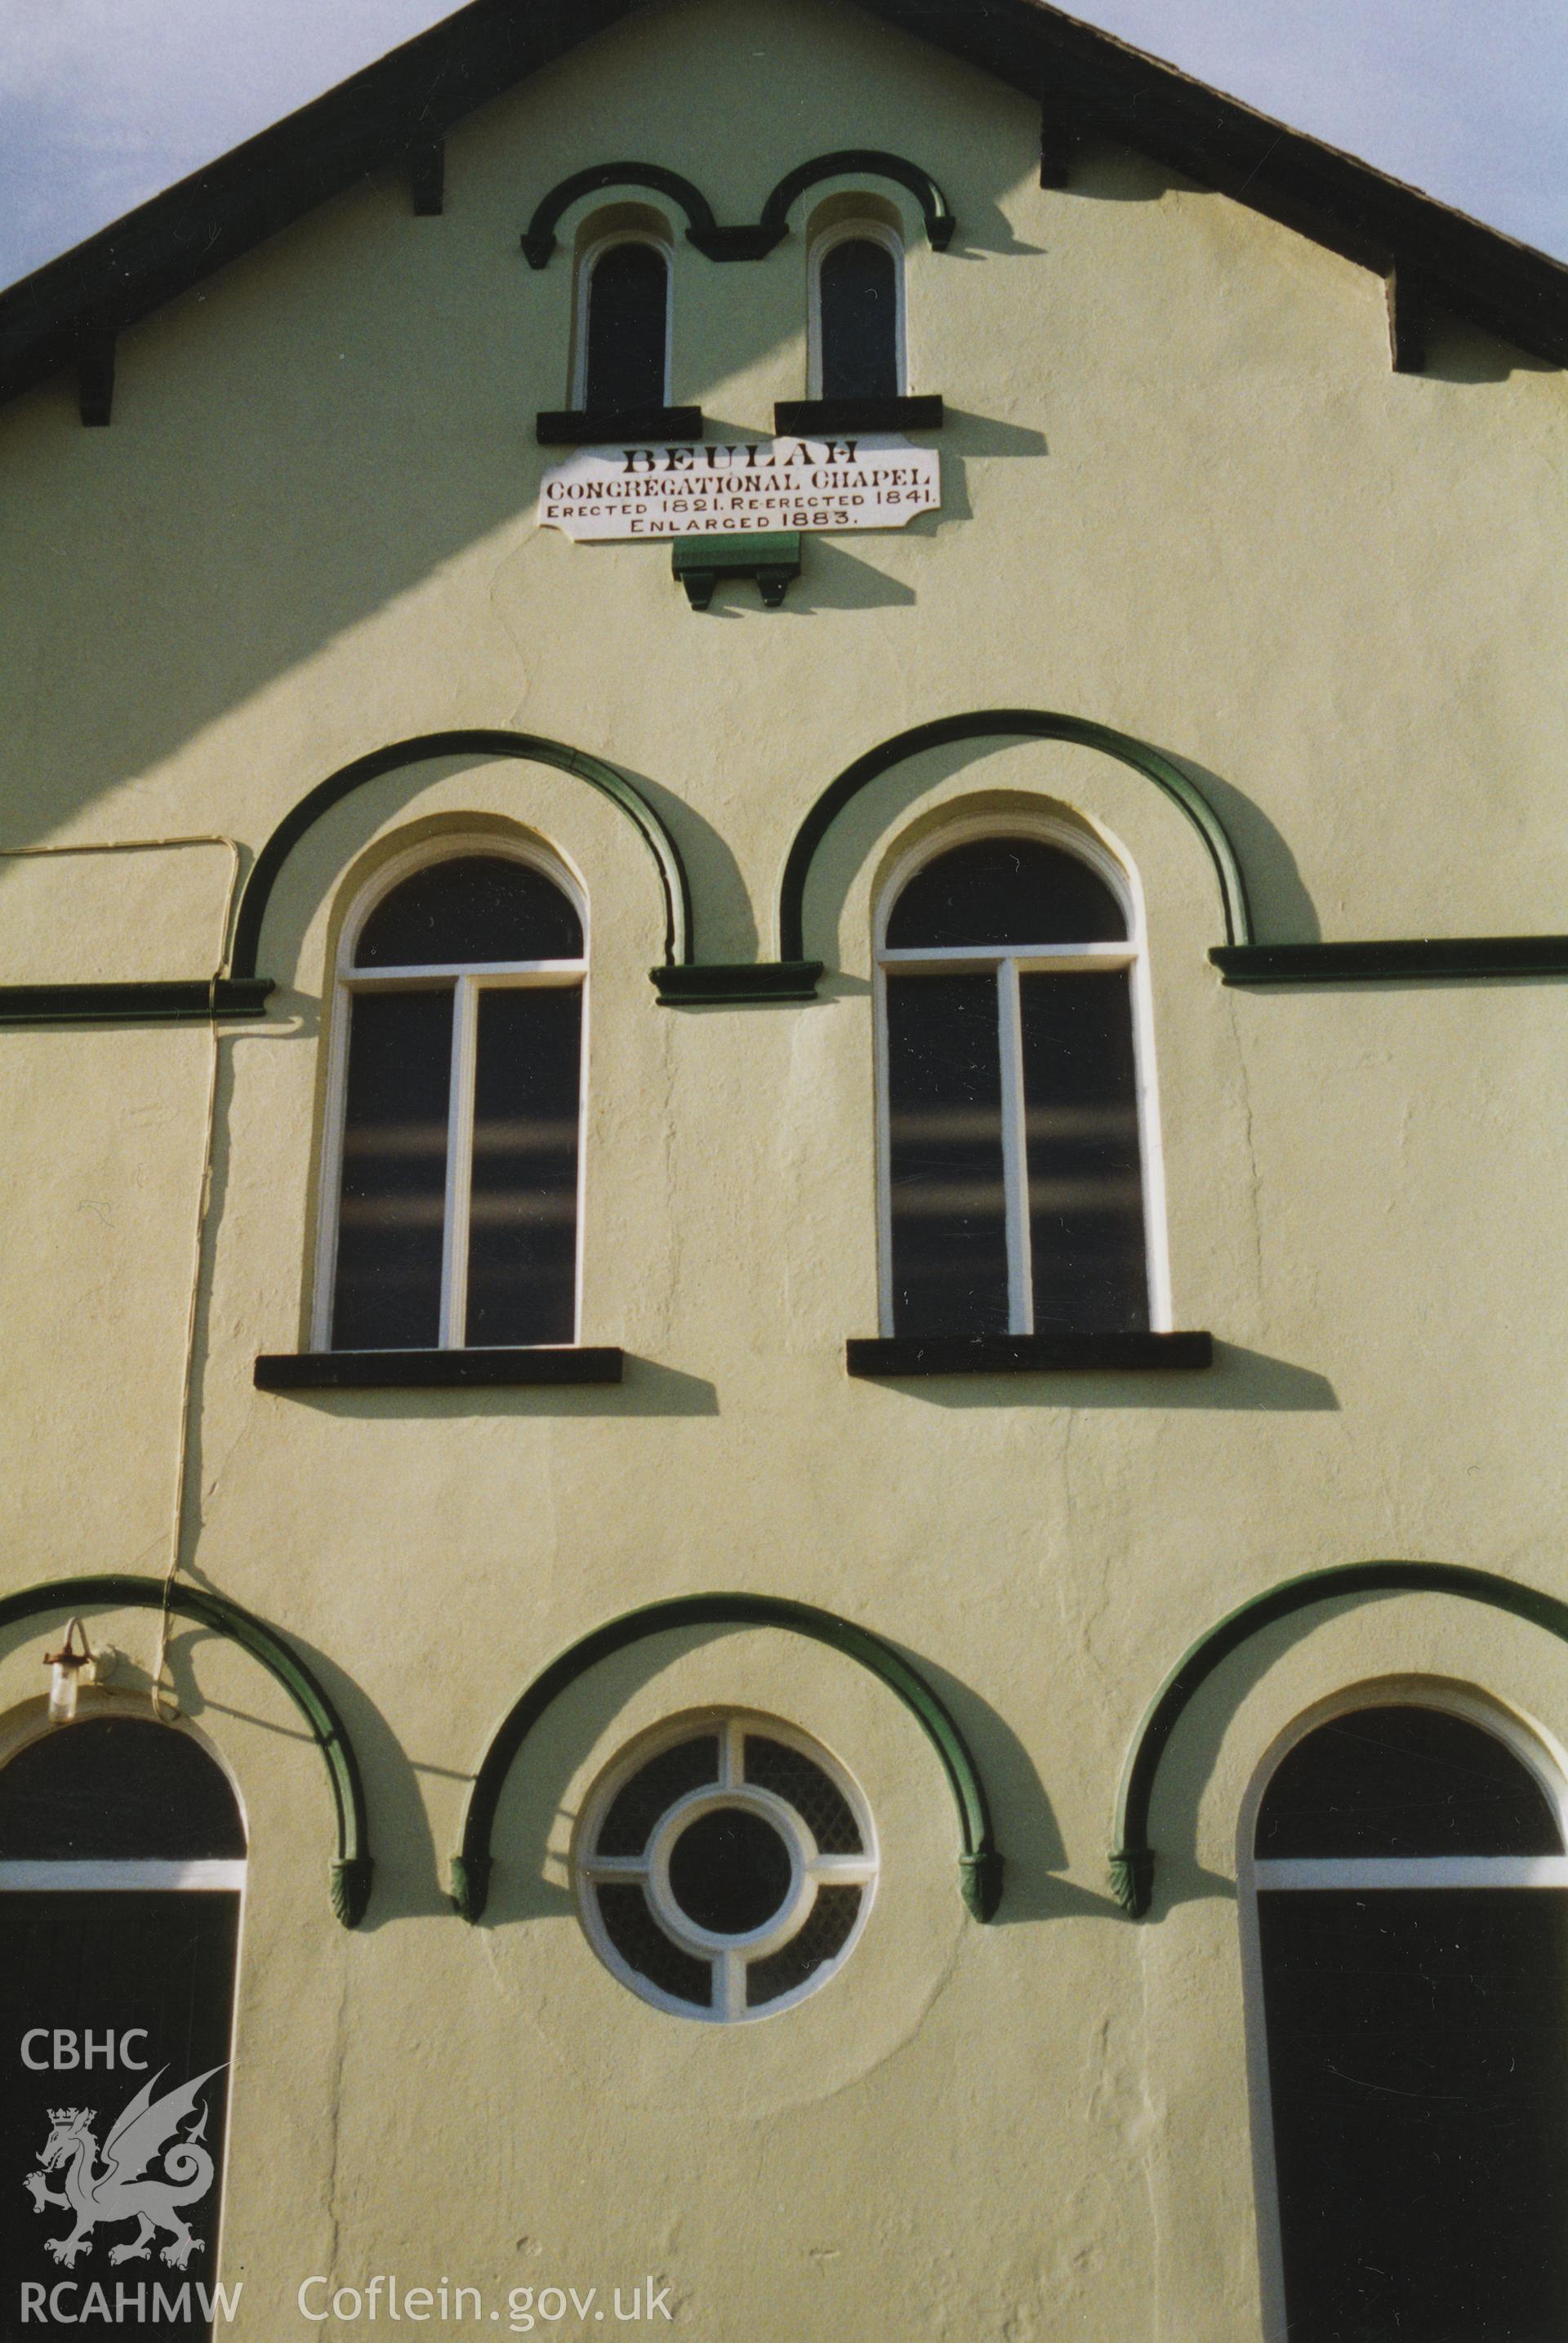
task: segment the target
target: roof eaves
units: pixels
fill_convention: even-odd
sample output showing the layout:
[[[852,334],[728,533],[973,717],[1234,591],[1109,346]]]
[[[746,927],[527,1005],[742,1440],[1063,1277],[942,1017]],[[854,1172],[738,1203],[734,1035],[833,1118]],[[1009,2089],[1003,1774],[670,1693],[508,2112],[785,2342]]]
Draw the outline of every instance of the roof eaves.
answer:
[[[1043,0],[858,0],[873,15],[939,45],[1052,106],[1076,128],[1136,148],[1384,277],[1397,267],[1421,277],[1433,298],[1533,356],[1568,365],[1568,266],[1344,152],[1258,111]]]
[[[868,13],[1052,106],[1074,128],[1134,147],[1370,268],[1418,282],[1437,305],[1451,307],[1515,347],[1557,365],[1568,364],[1568,267],[1339,150],[1261,114],[1042,0],[857,0]],[[276,232],[374,173],[402,163],[485,103],[655,0],[471,0],[469,5],[0,294],[0,402],[37,386]]]
[[[470,5],[176,184],[0,294],[0,401],[13,397],[76,363],[82,338],[116,335],[375,172],[395,166],[483,105],[648,0],[472,0]]]

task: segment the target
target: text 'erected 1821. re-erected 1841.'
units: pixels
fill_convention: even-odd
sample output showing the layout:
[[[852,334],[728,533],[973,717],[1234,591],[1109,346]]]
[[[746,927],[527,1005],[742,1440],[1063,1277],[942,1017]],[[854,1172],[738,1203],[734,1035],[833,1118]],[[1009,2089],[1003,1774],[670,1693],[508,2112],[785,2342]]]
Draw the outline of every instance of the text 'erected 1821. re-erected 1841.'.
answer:
[[[877,435],[823,439],[786,437],[747,442],[582,448],[547,471],[540,491],[538,524],[560,529],[573,540],[658,538],[755,532],[896,528],[940,504],[940,455],[891,436]]]

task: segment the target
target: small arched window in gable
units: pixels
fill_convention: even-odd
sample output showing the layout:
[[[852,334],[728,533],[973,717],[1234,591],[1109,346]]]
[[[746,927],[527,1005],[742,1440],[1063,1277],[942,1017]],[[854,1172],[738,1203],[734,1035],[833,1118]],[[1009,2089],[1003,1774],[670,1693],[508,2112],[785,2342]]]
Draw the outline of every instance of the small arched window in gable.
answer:
[[[0,2121],[0,2147],[17,2183],[5,2229],[9,2279],[41,2303],[65,2269],[86,2278],[113,2258],[159,2275],[176,2308],[158,2331],[196,2343],[213,2330],[195,2284],[179,2311],[181,2276],[209,2288],[218,2277],[219,2212],[246,1836],[237,1801],[225,1773],[189,1732],[117,1712],[83,1718],[28,1741],[0,1769],[0,2002],[12,2022],[13,2055]],[[113,2183],[143,2179],[128,2206]],[[141,2152],[127,2167],[126,2141],[140,2138]]]
[[[586,972],[583,917],[563,875],[515,853],[467,852],[425,861],[383,892],[345,936],[338,985],[339,1128],[330,1263],[322,1281],[327,1322],[318,1338],[335,1350],[455,1348],[572,1343],[576,1332],[583,990]]]
[[[1396,2334],[1403,2343],[1493,2343],[1568,2331],[1568,1885],[1560,1796],[1499,1733],[1449,1707],[1392,1704],[1355,1708],[1307,1733],[1273,1772],[1257,1813],[1251,1866],[1263,2039],[1253,2045],[1268,2135],[1261,2144],[1266,2278],[1276,2295],[1272,2328],[1295,2343]]]
[[[668,400],[671,266],[668,248],[648,232],[627,230],[601,238],[584,254],[578,281],[578,363],[575,396],[578,407],[596,412],[663,407]]]
[[[1151,1320],[1142,1102],[1147,1091],[1134,1023],[1140,954],[1128,909],[1110,874],[1059,834],[975,835],[927,859],[892,896],[878,956],[883,1010],[884,1332],[899,1334],[1145,1331]]]
[[[893,229],[873,220],[840,222],[813,241],[809,263],[811,281],[809,372],[812,397],[827,399],[898,397],[905,389],[902,246]]]

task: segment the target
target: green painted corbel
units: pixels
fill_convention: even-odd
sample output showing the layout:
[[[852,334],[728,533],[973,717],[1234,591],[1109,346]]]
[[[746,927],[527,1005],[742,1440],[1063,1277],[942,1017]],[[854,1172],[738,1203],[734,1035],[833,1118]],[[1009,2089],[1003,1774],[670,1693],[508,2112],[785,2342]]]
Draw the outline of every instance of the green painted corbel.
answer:
[[[598,1663],[651,1635],[690,1626],[768,1626],[811,1638],[854,1660],[885,1684],[914,1716],[937,1751],[954,1798],[960,1831],[960,1883],[964,1906],[980,1922],[990,1922],[998,1909],[1002,1890],[1003,1858],[996,1846],[983,1781],[956,1721],[938,1693],[909,1660],[874,1633],[829,1611],[788,1599],[752,1594],[707,1594],[653,1602],[592,1630],[552,1661],[520,1695],[490,1742],[476,1775],[465,1818],[461,1845],[451,1865],[451,1901],[461,1918],[475,1924],[486,1910],[492,1868],[491,1833],[504,1783],[530,1731],[558,1697]]]
[[[1000,1851],[989,1846],[976,1852],[964,1854],[960,1856],[960,1893],[966,1907],[976,1920],[984,1924],[993,1917],[1000,1905],[1003,1881],[1004,1863]]]
[[[1251,1599],[1220,1620],[1188,1649],[1160,1687],[1135,1735],[1118,1797],[1111,1884],[1119,1904],[1135,1919],[1146,1916],[1151,1901],[1157,1855],[1147,1836],[1153,1789],[1161,1757],[1188,1704],[1221,1663],[1262,1629],[1312,1605],[1351,1596],[1392,1593],[1441,1594],[1477,1602],[1523,1619],[1568,1644],[1568,1602],[1481,1568],[1422,1562],[1371,1561],[1321,1569],[1289,1580]]]
[[[469,1857],[460,1854],[450,1859],[451,1900],[459,1916],[472,1925],[481,1916],[487,1902],[492,1860],[488,1853],[476,1853]]]
[[[336,1812],[337,1851],[330,1865],[329,1887],[333,1911],[344,1927],[357,1927],[367,1906],[373,1875],[362,1777],[344,1722],[323,1686],[298,1654],[266,1623],[214,1591],[178,1581],[166,1588],[165,1581],[105,1572],[46,1583],[0,1598],[0,1631],[49,1614],[77,1614],[98,1608],[168,1609],[238,1644],[276,1679],[303,1717],[325,1762]]]

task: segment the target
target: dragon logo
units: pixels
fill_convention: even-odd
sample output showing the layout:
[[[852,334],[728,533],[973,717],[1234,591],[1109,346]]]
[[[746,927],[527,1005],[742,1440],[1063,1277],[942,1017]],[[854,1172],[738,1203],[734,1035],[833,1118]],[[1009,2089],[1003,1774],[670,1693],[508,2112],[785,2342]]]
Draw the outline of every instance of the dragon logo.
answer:
[[[221,2067],[215,2067],[154,2101],[153,2093],[166,2068],[154,2074],[120,2114],[104,2145],[101,2167],[91,2108],[50,2109],[51,2129],[40,2155],[41,2168],[24,2179],[37,2212],[58,2207],[75,2217],[71,2234],[45,2240],[46,2252],[69,2268],[88,2246],[95,2225],[137,2220],[136,2237],[110,2249],[111,2264],[148,2258],[156,2232],[168,2231],[172,2241],[160,2251],[164,2263],[184,2269],[192,2252],[204,2249],[181,2216],[180,2208],[195,2205],[209,2191],[215,2174],[213,2157],[202,2144],[208,2113],[198,2094]],[[64,2167],[64,2191],[50,2190],[45,2176]],[[200,2104],[200,2118],[182,2138],[176,2129]],[[144,2177],[150,2162],[162,2156],[162,2172]]]

